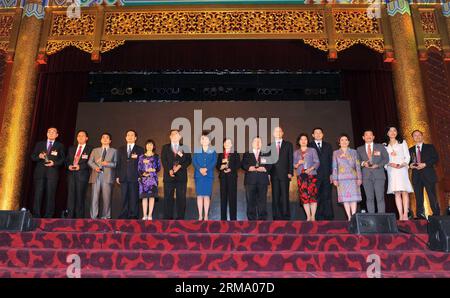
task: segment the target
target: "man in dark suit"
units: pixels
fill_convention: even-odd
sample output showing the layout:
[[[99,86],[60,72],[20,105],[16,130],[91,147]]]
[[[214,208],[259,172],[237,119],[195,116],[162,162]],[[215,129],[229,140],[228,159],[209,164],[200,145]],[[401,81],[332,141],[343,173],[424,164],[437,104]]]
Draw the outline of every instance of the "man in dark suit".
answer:
[[[174,207],[174,195],[176,190],[176,219],[185,219],[186,200],[187,180],[187,167],[191,164],[192,160],[191,155],[188,148],[180,143],[181,135],[177,129],[172,129],[169,134],[171,143],[163,145],[161,153],[161,160],[164,170],[163,180],[164,184],[164,219],[173,219]]]
[[[318,127],[313,129],[312,136],[314,140],[310,142],[309,147],[313,148],[317,151],[320,162],[320,166],[317,170],[317,184],[318,192],[317,196],[318,200],[318,204],[316,216],[316,220],[333,220],[334,216],[332,200],[332,186],[330,178],[332,171],[332,163],[333,149],[330,143],[323,141],[324,134],[322,128]]]
[[[64,163],[65,157],[63,144],[57,141],[58,133],[57,129],[51,126],[47,131],[47,140],[45,141],[38,142],[35,146],[31,156],[32,161],[37,163],[34,172],[34,194],[33,215],[38,218],[41,217],[41,206],[42,198],[45,191],[45,209],[44,218],[53,218],[55,206],[55,195],[59,177],[59,169]]]
[[[270,160],[271,166],[270,175],[272,187],[272,206],[273,220],[290,220],[289,188],[289,184],[293,175],[293,145],[289,141],[283,140],[283,135],[284,133],[281,127],[275,127],[273,131],[274,143],[269,144],[270,152]]]
[[[139,176],[138,169],[138,160],[139,156],[144,154],[144,149],[141,147],[135,144],[138,136],[136,131],[132,130],[127,130],[125,138],[127,142],[125,146],[121,146],[117,151],[117,176],[116,180],[121,189],[122,203],[122,210],[119,216],[122,219],[138,219],[139,214],[139,191],[138,180]]]
[[[89,157],[93,148],[87,144],[88,138],[88,133],[83,130],[77,131],[77,145],[69,147],[66,159],[68,185],[68,189],[67,210],[69,218],[84,218],[85,210],[85,201],[87,188],[90,175],[90,168],[88,164]]]
[[[422,219],[426,219],[424,208],[424,194],[423,189],[426,189],[433,214],[439,216],[440,214],[440,209],[436,189],[437,177],[434,166],[438,161],[439,157],[435,147],[431,144],[425,144],[423,141],[423,133],[419,130],[415,130],[412,134],[415,144],[416,145],[409,148],[411,158],[410,167],[412,170],[412,182],[414,189],[416,201],[416,216]]]
[[[244,153],[242,161],[242,167],[245,171],[244,184],[246,192],[247,210],[247,214],[248,220],[267,220],[267,190],[269,182],[269,176],[268,174],[271,169],[271,165],[268,161],[268,155],[261,150],[262,145],[260,138],[257,137],[252,140],[252,151]]]

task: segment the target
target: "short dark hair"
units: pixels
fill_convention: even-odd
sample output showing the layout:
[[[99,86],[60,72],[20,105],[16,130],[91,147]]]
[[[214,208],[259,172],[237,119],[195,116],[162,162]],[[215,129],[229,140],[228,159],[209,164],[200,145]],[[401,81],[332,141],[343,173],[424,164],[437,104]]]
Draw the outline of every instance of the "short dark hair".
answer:
[[[351,140],[348,134],[344,133],[341,133],[338,138],[337,140],[337,144],[338,148],[340,145],[340,141],[342,137],[346,137],[349,141],[350,142]]]
[[[323,129],[320,127],[316,127],[312,129],[312,133],[310,134],[315,134],[313,133],[317,130],[320,130],[323,134]]]
[[[412,137],[414,133],[417,132],[419,132],[422,136],[424,134],[421,130],[418,129],[414,130],[411,134]]]
[[[179,129],[172,129],[169,131],[169,135],[173,132],[175,131],[179,133]]]
[[[155,153],[156,151],[156,143],[153,139],[150,139],[146,140],[144,147],[146,151],[147,149],[147,144],[152,143],[153,145],[153,151],[151,152]]]
[[[110,139],[111,141],[112,139],[112,135],[111,134],[107,132],[103,132],[101,135],[101,139],[104,135],[107,135]]]
[[[371,132],[374,136],[374,130],[372,129],[367,129],[363,130],[363,135],[367,132]]]
[[[88,132],[85,130],[79,130],[76,132],[76,136],[78,136],[78,134],[83,132],[84,134],[85,132],[86,137],[89,137]]]
[[[306,137],[307,141],[308,144],[309,142],[309,136],[305,133],[300,133],[297,138],[296,141],[296,146],[299,147],[300,147],[300,143],[299,145],[300,140],[302,137]]]
[[[138,135],[136,131],[132,129],[128,129],[125,133],[125,135],[129,133],[127,132],[133,132],[136,138],[138,137]]]
[[[54,126],[49,126],[47,129],[47,133],[48,131],[48,130],[53,129],[55,129],[57,133],[59,133],[58,128],[57,128]]]

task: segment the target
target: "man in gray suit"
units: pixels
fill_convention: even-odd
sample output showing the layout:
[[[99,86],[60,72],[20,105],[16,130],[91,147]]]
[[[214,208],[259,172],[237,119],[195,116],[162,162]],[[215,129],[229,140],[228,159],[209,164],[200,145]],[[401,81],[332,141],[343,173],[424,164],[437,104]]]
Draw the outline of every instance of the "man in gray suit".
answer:
[[[102,219],[111,219],[111,194],[113,185],[115,178],[115,170],[117,159],[117,152],[115,148],[110,148],[111,136],[109,133],[103,133],[101,137],[101,142],[102,146],[97,148],[93,149],[88,162],[89,166],[93,169],[92,173],[90,177],[89,183],[93,183],[92,192],[92,198],[90,215],[92,219],[96,219],[98,216],[99,210],[99,200],[100,190],[102,193],[102,199],[103,206],[101,216]]]
[[[357,148],[358,157],[361,162],[362,171],[363,185],[366,196],[366,204],[369,213],[375,213],[375,202],[374,193],[376,198],[378,213],[385,213],[385,203],[384,199],[385,183],[386,178],[384,170],[384,166],[389,162],[389,155],[385,148],[382,144],[377,144],[373,142],[375,137],[373,131],[369,130],[364,131],[363,139],[366,144]]]

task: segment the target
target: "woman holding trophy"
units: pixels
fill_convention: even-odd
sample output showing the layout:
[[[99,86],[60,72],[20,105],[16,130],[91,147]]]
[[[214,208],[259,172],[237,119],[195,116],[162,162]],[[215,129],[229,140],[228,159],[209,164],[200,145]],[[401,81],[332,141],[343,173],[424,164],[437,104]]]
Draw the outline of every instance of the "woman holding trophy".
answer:
[[[231,139],[227,138],[223,142],[223,152],[218,155],[216,167],[219,172],[220,189],[221,211],[221,220],[227,220],[227,205],[229,205],[229,214],[230,220],[237,220],[237,178],[238,176],[237,172],[240,167],[241,163],[239,154],[233,150],[233,143]]]
[[[145,153],[139,157],[138,163],[139,181],[139,196],[142,201],[143,215],[143,220],[152,220],[152,216],[154,207],[155,199],[157,202],[158,196],[158,177],[157,173],[161,170],[161,164],[159,156],[155,153],[156,147],[156,143],[152,140],[147,140],[145,146]]]

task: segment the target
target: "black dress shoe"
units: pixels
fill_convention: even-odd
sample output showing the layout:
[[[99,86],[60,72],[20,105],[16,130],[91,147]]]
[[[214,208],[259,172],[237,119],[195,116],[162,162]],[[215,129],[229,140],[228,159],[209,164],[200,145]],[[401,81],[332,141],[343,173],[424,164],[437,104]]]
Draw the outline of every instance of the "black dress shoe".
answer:
[[[421,220],[427,220],[426,216],[423,214],[418,214],[418,215],[416,219]]]

